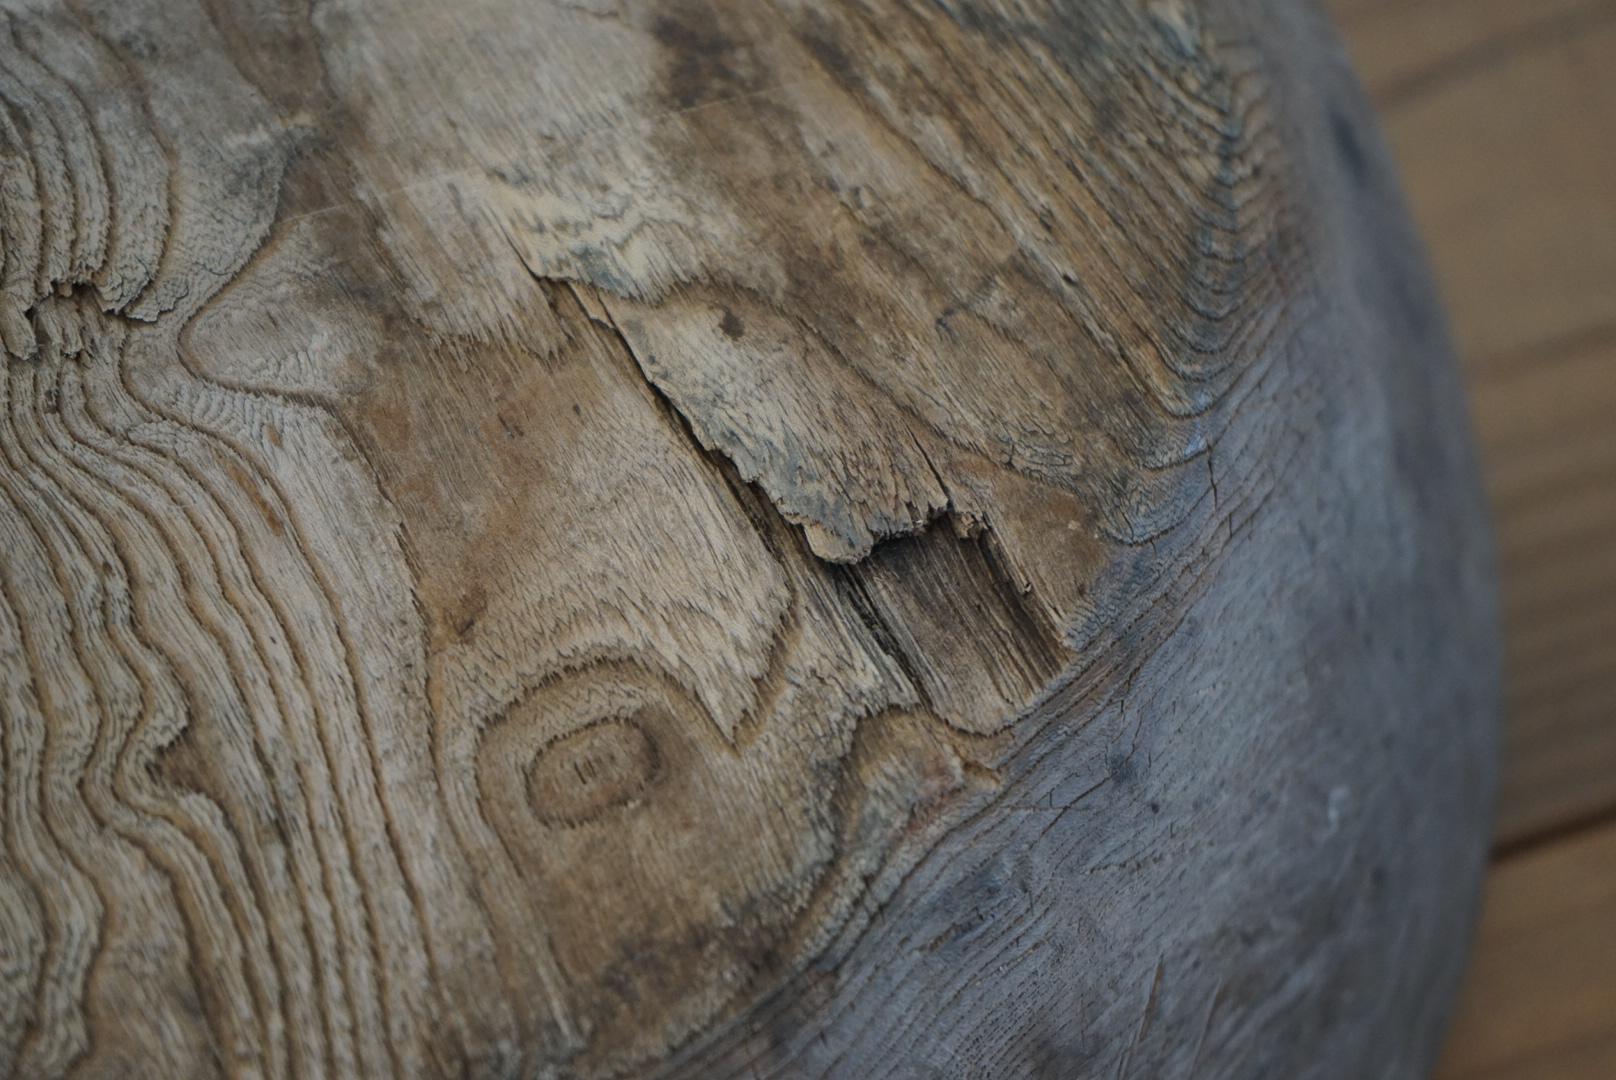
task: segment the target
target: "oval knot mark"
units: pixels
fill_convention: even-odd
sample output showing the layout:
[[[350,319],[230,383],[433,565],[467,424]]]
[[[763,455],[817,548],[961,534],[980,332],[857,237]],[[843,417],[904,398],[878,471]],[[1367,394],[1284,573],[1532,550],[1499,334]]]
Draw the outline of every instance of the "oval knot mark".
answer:
[[[652,784],[660,768],[660,759],[653,741],[632,718],[610,718],[597,721],[554,739],[541,749],[528,768],[527,793],[536,816],[547,825],[578,826],[634,801]]]

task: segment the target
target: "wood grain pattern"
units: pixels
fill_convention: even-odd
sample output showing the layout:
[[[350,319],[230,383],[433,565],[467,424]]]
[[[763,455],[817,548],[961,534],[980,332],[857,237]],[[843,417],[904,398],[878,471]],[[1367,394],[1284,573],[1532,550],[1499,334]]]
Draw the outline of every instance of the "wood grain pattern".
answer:
[[[1616,827],[1607,826],[1511,859],[1489,876],[1473,968],[1439,1078],[1455,1080],[1467,1077],[1553,1078],[1557,1080],[1600,1080],[1616,1070],[1616,987],[1609,975],[1616,956]]]
[[[1499,529],[1508,694],[1508,735],[1498,831],[1500,842],[1513,848],[1616,808],[1616,654],[1608,645],[1616,614],[1616,449],[1608,418],[1616,385],[1616,207],[1608,181],[1616,166],[1616,4],[1583,0],[1528,5],[1505,0],[1395,4],[1339,0],[1333,4],[1353,56],[1380,108],[1453,319],[1477,420],[1486,478]]]
[[[517,2],[363,4],[355,0],[8,0],[0,51],[0,339],[6,351],[0,434],[0,675],[5,823],[0,879],[0,1071],[22,1076],[227,1075],[725,1076],[998,1075],[1418,1076],[1429,1067],[1463,951],[1491,793],[1495,681],[1490,551],[1444,333],[1366,107],[1316,11],[1266,0],[979,4]]]

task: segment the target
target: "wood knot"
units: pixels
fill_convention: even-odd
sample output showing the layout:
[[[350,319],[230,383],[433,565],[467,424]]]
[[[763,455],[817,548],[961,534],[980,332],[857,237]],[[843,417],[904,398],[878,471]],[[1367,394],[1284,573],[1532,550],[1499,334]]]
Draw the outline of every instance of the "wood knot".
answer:
[[[570,827],[591,821],[610,811],[633,803],[655,780],[662,764],[655,743],[633,716],[602,719],[554,739],[541,748],[527,769],[527,793],[536,818],[548,825]]]

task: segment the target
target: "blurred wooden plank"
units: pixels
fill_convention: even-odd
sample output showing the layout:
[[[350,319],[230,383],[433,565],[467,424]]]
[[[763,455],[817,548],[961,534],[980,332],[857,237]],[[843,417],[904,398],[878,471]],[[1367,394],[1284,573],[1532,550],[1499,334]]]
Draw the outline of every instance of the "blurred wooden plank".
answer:
[[[1472,396],[1498,528],[1508,672],[1506,758],[1498,831],[1502,843],[1513,844],[1616,804],[1616,610],[1616,448],[1616,340],[1591,340],[1558,356],[1548,352],[1523,362],[1471,367]]]
[[[1469,378],[1487,479],[1497,515],[1506,637],[1509,730],[1499,823],[1500,842],[1511,847],[1616,807],[1616,573],[1616,352],[1616,4],[1609,0],[1335,0],[1331,3],[1361,74],[1376,100],[1445,297]]]
[[[1384,110],[1444,82],[1459,79],[1494,65],[1507,54],[1533,49],[1583,32],[1616,15],[1612,0],[1333,0],[1328,6],[1350,42],[1361,79]]]
[[[1560,37],[1541,47],[1504,52],[1495,63],[1393,104],[1382,113],[1414,211],[1429,246],[1462,352],[1472,363],[1529,362],[1534,353],[1616,328],[1616,96],[1616,18],[1608,18],[1589,32]]]
[[[1331,5],[1384,122],[1447,300],[1467,371],[1498,526],[1509,681],[1507,752],[1498,826],[1501,844],[1517,846],[1616,809],[1616,483],[1616,230],[1616,4],[1581,0],[1334,0]],[[1615,823],[1580,832],[1502,860],[1492,875],[1472,970],[1439,1077],[1449,1080],[1603,1080],[1616,1076],[1616,827]]]
[[[1597,828],[1503,861],[1491,873],[1471,972],[1438,1077],[1447,1080],[1508,1077],[1512,1080],[1607,1080],[1616,1075],[1616,823]]]

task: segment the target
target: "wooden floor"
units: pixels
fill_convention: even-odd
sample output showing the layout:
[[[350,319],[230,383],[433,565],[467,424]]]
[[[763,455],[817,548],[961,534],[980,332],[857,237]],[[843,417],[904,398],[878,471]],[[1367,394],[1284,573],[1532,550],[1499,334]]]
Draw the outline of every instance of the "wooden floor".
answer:
[[[1507,758],[1497,825],[1497,853],[1471,973],[1439,1077],[1574,1079],[1616,1077],[1616,2],[1579,0],[1328,0],[1365,82],[1376,100],[1444,292],[1466,368],[1497,522],[1505,613],[1508,691]]]

